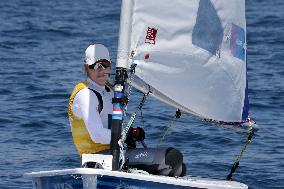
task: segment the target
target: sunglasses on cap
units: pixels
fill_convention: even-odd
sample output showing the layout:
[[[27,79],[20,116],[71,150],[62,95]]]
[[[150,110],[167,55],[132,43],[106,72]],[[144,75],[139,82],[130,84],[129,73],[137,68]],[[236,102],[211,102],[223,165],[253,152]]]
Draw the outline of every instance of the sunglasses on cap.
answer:
[[[98,61],[93,64],[88,66],[90,69],[98,70],[98,69],[102,70],[105,69],[110,68],[110,62],[106,60],[107,61]]]

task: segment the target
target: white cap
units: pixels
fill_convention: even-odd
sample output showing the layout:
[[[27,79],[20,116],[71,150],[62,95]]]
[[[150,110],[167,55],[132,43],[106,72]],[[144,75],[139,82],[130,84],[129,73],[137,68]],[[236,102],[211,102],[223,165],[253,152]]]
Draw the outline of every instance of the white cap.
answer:
[[[96,61],[104,59],[110,61],[109,51],[108,50],[104,45],[100,44],[93,44],[95,45],[91,45],[86,49],[85,54],[85,63],[89,65],[91,65],[95,63]]]

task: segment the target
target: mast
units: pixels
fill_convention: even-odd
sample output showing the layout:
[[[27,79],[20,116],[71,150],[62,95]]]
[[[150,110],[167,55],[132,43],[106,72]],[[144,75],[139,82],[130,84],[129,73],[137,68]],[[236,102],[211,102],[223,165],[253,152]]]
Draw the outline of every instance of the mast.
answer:
[[[111,134],[111,153],[113,157],[112,166],[112,170],[119,170],[119,161],[120,151],[119,147],[118,142],[121,137],[122,126],[123,118],[123,107],[125,104],[124,97],[125,84],[127,77],[127,73],[126,68],[128,64],[129,60],[130,32],[131,34],[131,18],[133,2],[132,0],[123,0],[121,6],[120,29],[119,36],[118,51],[117,58],[116,73],[114,90],[113,107],[112,121]]]

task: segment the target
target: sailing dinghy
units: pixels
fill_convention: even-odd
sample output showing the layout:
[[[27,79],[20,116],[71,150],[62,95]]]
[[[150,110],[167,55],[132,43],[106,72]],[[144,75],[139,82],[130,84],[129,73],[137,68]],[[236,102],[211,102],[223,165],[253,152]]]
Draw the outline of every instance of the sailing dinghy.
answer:
[[[39,189],[56,188],[54,189],[81,188],[87,189],[100,188],[184,188],[192,189],[201,188],[206,189],[243,189],[248,188],[245,184],[228,180],[218,180],[190,177],[172,177],[148,174],[144,171],[132,171],[122,170],[122,165],[125,161],[125,154],[123,150],[123,144],[127,130],[133,124],[136,114],[131,117],[129,123],[125,123],[125,110],[127,106],[125,99],[131,92],[131,87],[133,86],[144,93],[153,97],[178,109],[182,112],[187,113],[208,122],[242,128],[254,130],[250,123],[247,82],[246,39],[245,0],[192,0],[188,1],[182,0],[142,0],[123,0],[121,14],[119,41],[116,70],[116,76],[114,90],[112,125],[111,155],[89,154],[83,156],[82,163],[92,161],[98,164],[100,168],[82,168],[36,172],[25,174],[32,178],[34,188]],[[137,158],[147,156],[147,147]],[[237,166],[231,170],[230,178]]]

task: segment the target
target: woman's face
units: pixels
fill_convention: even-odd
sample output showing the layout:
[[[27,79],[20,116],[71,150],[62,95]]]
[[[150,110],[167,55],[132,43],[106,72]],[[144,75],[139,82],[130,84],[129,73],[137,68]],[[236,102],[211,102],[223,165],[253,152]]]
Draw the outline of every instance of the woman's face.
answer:
[[[92,69],[88,67],[90,66],[86,64],[84,66],[88,77],[93,81],[98,84],[98,85],[103,86],[105,85],[108,79],[109,75],[111,72],[111,67],[102,68],[104,67],[102,66],[98,66],[100,67],[96,69]]]

